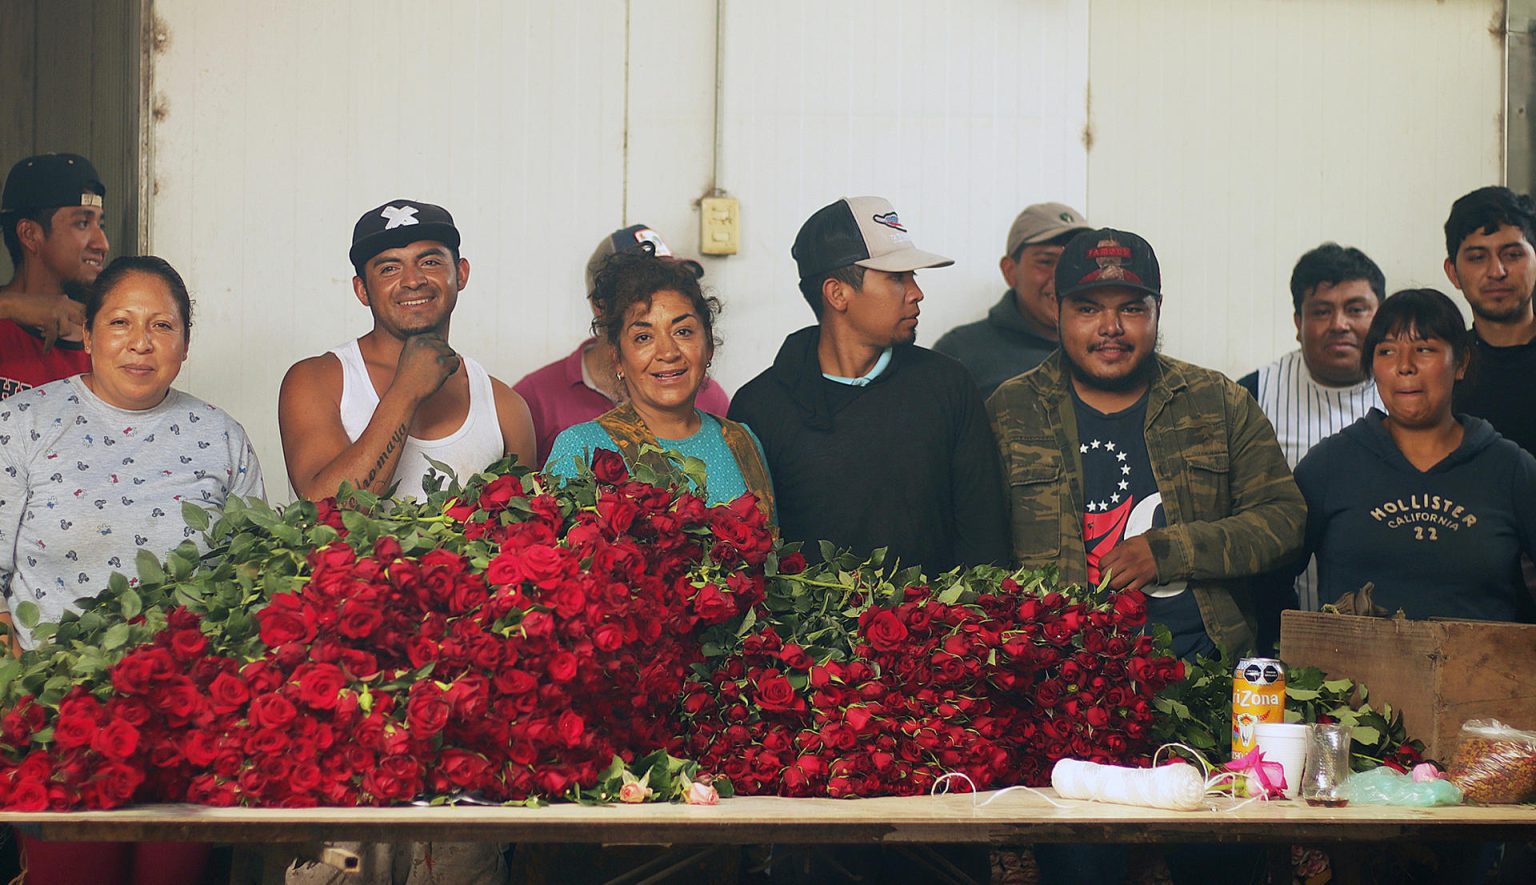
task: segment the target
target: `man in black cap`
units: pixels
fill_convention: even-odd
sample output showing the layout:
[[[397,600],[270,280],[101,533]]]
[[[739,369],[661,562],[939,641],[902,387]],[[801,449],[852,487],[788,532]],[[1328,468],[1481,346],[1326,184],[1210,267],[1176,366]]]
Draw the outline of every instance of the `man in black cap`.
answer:
[[[1007,561],[1005,501],[995,448],[976,386],[960,363],[915,345],[922,293],[913,271],[952,264],[952,260],[917,250],[891,203],[877,197],[844,198],[817,211],[802,227],[791,250],[799,268],[800,288],[819,323],[788,336],[771,367],[738,391],[728,417],[749,424],[762,442],[773,479],[782,533],[787,540],[807,541],[806,555],[817,558],[817,541],[826,540],[864,556],[883,546],[904,565],[918,565],[934,576],[955,566]]]
[[[423,498],[429,493],[422,481],[431,460],[448,464],[462,481],[508,452],[533,466],[534,434],[526,403],[508,385],[488,375],[476,361],[455,352],[448,343],[450,321],[459,293],[469,281],[470,264],[459,255],[460,235],[450,214],[439,206],[410,200],[396,200],[365,213],[356,223],[349,255],[355,271],[354,293],[374,317],[372,331],[323,355],[302,360],[288,371],[279,394],[280,429],[290,483],[299,496],[314,499],[335,495],[342,481],[379,494],[399,483],[398,496]]]
[[[597,338],[588,336],[571,354],[530,373],[516,383],[514,388],[526,401],[532,414],[537,434],[538,464],[542,465],[548,457],[555,437],[568,427],[592,420],[613,408],[619,400],[619,386],[607,347],[597,347]],[[704,269],[696,260],[676,258],[659,233],[645,224],[636,224],[613,232],[601,240],[587,262],[585,276],[587,299],[595,316],[598,308],[590,302],[597,273],[608,258],[617,253],[644,249],[660,257],[681,262],[701,278]],[[695,403],[703,411],[724,417],[729,407],[729,397],[716,381],[706,378]]]
[[[1245,579],[1276,567],[1301,549],[1306,508],[1269,422],[1249,392],[1219,373],[1169,358],[1156,352],[1162,301],[1160,267],[1151,246],[1135,233],[1103,229],[1082,231],[1067,243],[1054,269],[1060,347],[1034,369],[1002,383],[987,401],[1009,489],[1014,563],[1024,568],[1058,567],[1062,583],[1146,593],[1147,620],[1170,630],[1175,654],[1188,658],[1250,652],[1253,642],[1253,612]],[[1035,850],[1043,882],[1120,881],[1126,878],[1126,853],[1117,846],[1038,845]],[[1166,855],[1175,882],[1212,882],[1236,871],[1245,879],[1260,856],[1245,847],[1224,851],[1204,846],[1180,846]]]
[[[105,188],[89,160],[74,154],[45,154],[22,159],[9,171],[0,200],[0,231],[15,270],[11,280],[0,289],[0,399],[26,389],[89,370],[90,363],[81,342],[84,321],[83,296],[104,265],[109,245],[102,223]]]
[[[1063,582],[1093,587],[1106,577],[1111,590],[1143,590],[1148,596],[1148,621],[1169,627],[1177,655],[1216,655],[1218,647],[1236,656],[1251,649],[1253,612],[1245,579],[1278,566],[1300,550],[1306,509],[1269,422],[1248,392],[1221,374],[1162,356],[1156,349],[1162,299],[1159,263],[1149,244],[1134,233],[1105,229],[1080,233],[1068,243],[1055,270],[1061,348],[1033,370],[1003,383],[988,401],[1011,498],[1013,559],[1024,567],[1058,566]]]

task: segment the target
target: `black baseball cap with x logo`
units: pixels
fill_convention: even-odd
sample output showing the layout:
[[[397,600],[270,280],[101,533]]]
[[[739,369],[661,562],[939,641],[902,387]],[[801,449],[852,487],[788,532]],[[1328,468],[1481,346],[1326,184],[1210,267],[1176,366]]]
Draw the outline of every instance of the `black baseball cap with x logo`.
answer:
[[[361,268],[363,264],[380,252],[424,240],[440,242],[454,250],[460,246],[460,235],[449,212],[440,206],[415,200],[397,199],[365,212],[355,224],[349,258],[355,268]]]

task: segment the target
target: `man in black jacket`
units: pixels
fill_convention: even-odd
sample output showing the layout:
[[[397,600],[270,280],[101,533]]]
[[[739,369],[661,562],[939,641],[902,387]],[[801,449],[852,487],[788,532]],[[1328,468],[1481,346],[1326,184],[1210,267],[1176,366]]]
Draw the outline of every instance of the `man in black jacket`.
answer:
[[[774,482],[782,534],[788,540],[806,541],[806,555],[817,558],[817,541],[824,539],[862,555],[884,546],[903,565],[921,565],[930,576],[960,565],[1009,561],[1006,502],[995,446],[980,395],[966,370],[952,359],[914,345],[923,294],[914,277],[917,269],[952,265],[952,260],[917,250],[891,203],[879,197],[844,198],[817,211],[800,229],[792,250],[799,272],[801,290],[819,323],[789,335],[771,367],[739,390],[729,416],[750,426],[762,442]]]

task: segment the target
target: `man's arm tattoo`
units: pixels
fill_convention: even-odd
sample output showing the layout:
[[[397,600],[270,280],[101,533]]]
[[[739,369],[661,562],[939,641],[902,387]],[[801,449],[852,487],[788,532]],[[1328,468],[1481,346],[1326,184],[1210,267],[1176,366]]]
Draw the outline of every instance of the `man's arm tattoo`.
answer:
[[[406,438],[408,428],[407,424],[402,424],[396,430],[388,441],[385,448],[365,478],[362,484],[363,488],[371,487],[372,483],[395,450]]]

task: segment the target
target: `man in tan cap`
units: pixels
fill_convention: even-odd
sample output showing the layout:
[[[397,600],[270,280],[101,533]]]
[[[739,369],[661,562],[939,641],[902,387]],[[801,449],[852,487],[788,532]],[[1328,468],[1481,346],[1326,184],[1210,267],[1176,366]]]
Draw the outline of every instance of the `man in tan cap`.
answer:
[[[592,420],[613,408],[619,397],[619,387],[607,347],[596,347],[596,338],[588,336],[571,354],[530,373],[515,384],[514,389],[527,403],[533,418],[537,439],[537,463],[542,466],[548,457],[555,437],[568,427]],[[613,232],[600,241],[587,264],[585,278],[589,306],[597,272],[608,258],[616,253],[644,249],[663,257],[675,257],[658,232],[643,224],[637,224]],[[697,397],[697,406],[704,411],[724,417],[730,405],[727,393],[712,379],[706,379]],[[699,263],[690,259],[677,259],[701,278],[704,270]]]
[[[886,199],[866,196],[841,199],[820,209],[805,222],[791,247],[800,278],[800,290],[818,322],[787,337],[772,365],[737,392],[728,417],[749,425],[761,441],[774,485],[780,528],[785,540],[808,542],[804,554],[819,559],[818,540],[867,556],[878,547],[888,549],[887,564],[920,565],[932,576],[957,566],[1008,561],[1005,487],[981,399],[962,366],[915,344],[924,294],[914,272],[951,265],[951,259],[916,249],[902,219]]]
[[[937,340],[932,349],[958,360],[969,370],[985,398],[1005,380],[1035,367],[1057,347],[1057,306],[1053,281],[1055,265],[1067,241],[1079,231],[1091,228],[1081,213],[1062,203],[1040,203],[1026,207],[1011,225],[1000,269],[1009,289],[982,320],[954,328]]]

